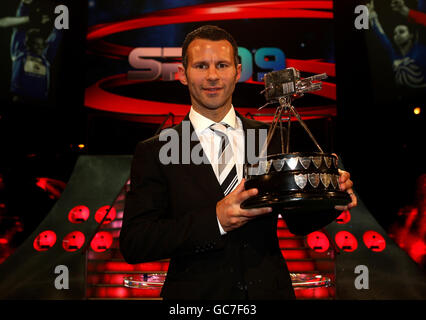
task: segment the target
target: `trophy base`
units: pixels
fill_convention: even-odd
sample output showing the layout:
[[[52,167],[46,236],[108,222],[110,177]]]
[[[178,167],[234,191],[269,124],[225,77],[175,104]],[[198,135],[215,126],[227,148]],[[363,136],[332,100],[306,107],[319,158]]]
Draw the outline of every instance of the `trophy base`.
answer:
[[[290,192],[286,193],[269,193],[263,194],[249,198],[241,204],[241,208],[248,209],[266,207],[271,207],[275,209],[284,210],[289,213],[294,212],[306,212],[325,211],[333,209],[336,206],[343,206],[349,204],[351,201],[349,194],[343,191],[329,191],[331,192],[313,193]]]
[[[272,207],[276,209],[282,209],[288,212],[301,212],[314,213],[318,211],[324,211],[332,209],[336,206],[345,206],[351,202],[351,198],[347,192],[340,190],[339,183],[339,174],[337,161],[337,157],[332,154],[320,153],[291,153],[273,155],[255,164],[246,164],[244,168],[245,186],[245,190],[255,188],[259,191],[257,195],[248,199],[241,204],[241,208],[246,209],[265,207]]]

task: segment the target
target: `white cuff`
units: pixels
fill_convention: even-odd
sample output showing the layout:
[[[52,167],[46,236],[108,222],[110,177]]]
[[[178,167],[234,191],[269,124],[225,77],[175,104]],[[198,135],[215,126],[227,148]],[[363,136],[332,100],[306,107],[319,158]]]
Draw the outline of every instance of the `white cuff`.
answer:
[[[223,229],[219,221],[218,217],[217,216],[217,220],[219,228],[221,235],[225,235],[227,232],[223,230]]]

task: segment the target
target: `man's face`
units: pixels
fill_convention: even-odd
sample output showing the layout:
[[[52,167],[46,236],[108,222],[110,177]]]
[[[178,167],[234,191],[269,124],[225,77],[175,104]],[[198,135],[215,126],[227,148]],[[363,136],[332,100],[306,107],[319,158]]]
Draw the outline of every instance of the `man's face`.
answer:
[[[394,32],[394,40],[397,45],[402,45],[413,39],[413,35],[410,32],[407,26],[403,25],[399,25],[395,27]]]
[[[42,55],[45,47],[45,43],[43,38],[38,38],[38,37],[34,39],[33,40],[30,50],[33,51],[31,52],[38,55]]]
[[[191,98],[192,105],[197,111],[202,113],[205,109],[214,110],[231,107],[232,99],[232,94],[239,79],[241,74],[241,65],[235,66],[232,44],[225,40],[214,41],[203,39],[196,39],[190,43],[187,50],[188,58],[188,62],[186,70],[180,68],[181,82],[188,86]]]

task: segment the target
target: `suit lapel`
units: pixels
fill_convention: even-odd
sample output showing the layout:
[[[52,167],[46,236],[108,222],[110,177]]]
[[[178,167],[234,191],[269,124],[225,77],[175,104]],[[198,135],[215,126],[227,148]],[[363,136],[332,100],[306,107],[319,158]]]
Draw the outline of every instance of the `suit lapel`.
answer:
[[[188,152],[188,148],[182,145],[183,144],[188,143],[188,138],[190,140],[189,145],[189,150],[190,154],[185,157],[189,156],[190,162],[189,164],[182,164],[181,166],[186,176],[187,176],[201,189],[207,194],[218,201],[224,197],[223,192],[213,170],[212,166],[204,152],[193,127],[189,119],[189,114],[187,114],[183,121],[176,127],[176,129],[179,135],[180,147],[181,153]],[[192,152],[197,152],[203,159],[199,165],[192,162],[191,155]],[[191,137],[197,137],[195,141]],[[181,155],[181,162],[183,155]]]
[[[267,125],[257,121],[246,118],[242,116],[236,111],[237,116],[241,119],[243,127],[245,139],[244,137],[244,143],[245,163],[254,163],[252,159],[248,159],[249,155],[251,157],[255,156],[255,157],[259,156],[259,148],[260,140],[259,129],[267,129]],[[248,134],[249,130],[256,130],[252,134]],[[247,149],[250,148],[250,150]]]
[[[190,152],[186,157],[190,156],[195,147],[196,151],[200,151],[200,157],[202,154],[203,160],[201,164],[194,164],[191,159],[190,164],[182,164],[181,166],[186,176],[187,176],[199,187],[218,201],[223,198],[223,192],[217,179],[212,167],[203,150],[197,136],[197,140],[192,140],[191,137],[196,136],[194,129],[189,119],[189,114],[187,114],[182,122],[175,127],[179,135],[180,147],[181,153]],[[254,151],[257,157],[259,154],[259,140],[258,129],[267,129],[267,125],[260,122],[248,119],[236,112],[237,116],[241,119],[245,136],[244,143],[245,163],[248,163],[248,155],[247,150],[248,144],[254,144]],[[248,130],[256,130],[254,135],[251,136],[256,139],[248,139]],[[189,152],[187,146],[183,145],[188,142],[189,138]],[[181,154],[181,162],[183,159],[183,155]]]

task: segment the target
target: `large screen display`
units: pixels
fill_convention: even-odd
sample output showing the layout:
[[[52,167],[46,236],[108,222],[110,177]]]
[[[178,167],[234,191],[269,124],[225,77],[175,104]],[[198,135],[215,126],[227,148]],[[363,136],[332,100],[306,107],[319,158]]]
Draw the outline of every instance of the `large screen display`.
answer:
[[[205,1],[194,0],[178,1],[155,1],[127,0],[118,2],[110,0],[90,0],[88,13],[86,93],[85,105],[90,108],[106,111],[128,114],[146,115],[145,121],[163,121],[154,117],[171,113],[179,120],[189,111],[190,101],[186,88],[176,79],[177,65],[181,63],[181,46],[186,34],[202,25],[210,24],[222,27],[233,35],[239,45],[238,52],[242,65],[242,76],[234,94],[233,104],[242,114],[255,113],[266,102],[261,92],[264,88],[263,77],[265,73],[289,67],[297,68],[303,77],[325,72],[329,76],[323,83],[323,89],[305,97],[299,104],[304,107],[321,108],[328,108],[327,113],[334,113],[336,96],[333,17],[333,1]]]
[[[424,103],[426,96],[426,0],[375,0],[366,2],[369,12],[370,27],[366,38],[368,47],[375,100],[379,103],[391,103],[397,101],[401,104],[413,106],[413,103]]]

